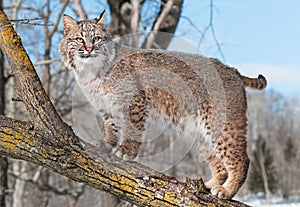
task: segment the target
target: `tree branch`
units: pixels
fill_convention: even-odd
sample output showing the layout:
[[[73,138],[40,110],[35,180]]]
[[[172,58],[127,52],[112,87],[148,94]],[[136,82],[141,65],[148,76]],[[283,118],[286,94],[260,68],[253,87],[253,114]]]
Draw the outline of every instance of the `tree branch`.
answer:
[[[201,35],[200,39],[198,43],[199,48],[200,47],[203,41],[206,34],[209,30],[210,29],[213,39],[217,47],[218,51],[221,56],[224,62],[225,60],[225,56],[222,50],[221,45],[219,42],[215,33],[214,24],[213,26],[214,9],[214,1],[212,0],[210,0],[210,4],[209,9],[210,9],[209,22],[208,24],[203,31]]]
[[[55,21],[54,26],[50,32],[49,34],[49,38],[53,38],[52,37],[57,30],[59,23],[60,20],[62,15],[64,12],[70,1],[71,0],[65,0],[65,1],[59,12],[57,13],[57,17]],[[50,17],[47,17],[47,21],[48,19]],[[49,15],[51,14],[46,14]]]
[[[22,99],[31,118],[31,121],[22,121],[13,119],[0,115],[0,153],[9,157],[25,160],[47,168],[53,171],[66,176],[72,179],[89,185],[97,189],[107,191],[123,199],[140,206],[211,206],[212,204],[218,206],[247,206],[236,201],[219,199],[205,192],[203,183],[201,179],[195,180],[189,179],[184,183],[135,162],[126,162],[108,153],[103,144],[96,147],[82,141],[86,148],[82,147],[77,137],[69,126],[62,121],[49,99],[44,90],[34,68],[23,47],[20,38],[11,26],[1,27],[8,24],[7,17],[4,12],[0,9],[0,47],[6,56],[13,72],[18,83],[18,91]]]
[[[131,30],[133,33],[137,33],[138,32],[139,22],[139,16],[140,12],[139,5],[140,7],[139,2],[139,0],[131,0],[132,9],[131,10],[131,18],[130,22]]]
[[[51,64],[52,63],[61,61],[61,57],[57,57],[59,58],[55,58],[46,60],[39,61],[35,63],[34,62],[34,66],[39,66],[47,64]]]
[[[81,0],[74,0],[74,2],[77,8],[78,14],[79,16],[82,20],[87,19],[87,15],[86,12],[85,12],[83,7],[82,4]]]
[[[58,143],[65,144],[73,143],[79,145],[79,142],[72,131],[71,133],[68,125],[64,123],[56,111],[48,96],[46,95],[40,80],[21,42],[20,37],[16,33],[13,27],[9,26],[8,19],[3,10],[0,10],[0,42],[1,40],[0,48],[6,56],[7,60],[18,83],[17,89],[19,94],[21,94],[22,99],[29,114],[36,130],[40,130],[43,132],[51,134]],[[63,138],[62,140],[60,132],[64,134]]]
[[[108,154],[105,148],[92,146],[86,143],[86,150],[69,146],[60,147],[50,142],[51,137],[43,137],[32,128],[32,123],[14,120],[0,115],[0,153],[13,158],[29,161],[48,168],[53,171],[66,176],[74,180],[85,183],[97,189],[108,191],[116,195],[121,198],[142,206],[178,206],[180,203],[185,206],[205,206],[212,204],[223,206],[247,206],[235,201],[221,200],[203,191],[203,183],[198,180],[189,180],[185,183],[180,182],[173,178],[154,171],[147,167],[134,162],[126,162]],[[97,150],[97,155],[93,153]]]
[[[173,0],[168,0],[166,4],[163,7],[160,14],[157,18],[152,30],[154,31],[158,31],[161,26],[161,25],[166,17],[170,11],[173,4]],[[152,44],[153,45],[155,37],[155,33],[152,32],[147,38],[146,45],[145,43],[145,48],[151,48]]]

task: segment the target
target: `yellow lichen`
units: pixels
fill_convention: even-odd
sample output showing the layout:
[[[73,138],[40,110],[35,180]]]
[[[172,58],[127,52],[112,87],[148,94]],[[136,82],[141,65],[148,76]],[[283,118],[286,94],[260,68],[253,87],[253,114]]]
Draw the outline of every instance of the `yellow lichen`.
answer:
[[[176,202],[174,203],[176,203],[178,199],[176,197],[176,193],[172,192],[166,192],[164,196],[164,199],[169,202],[172,203]]]

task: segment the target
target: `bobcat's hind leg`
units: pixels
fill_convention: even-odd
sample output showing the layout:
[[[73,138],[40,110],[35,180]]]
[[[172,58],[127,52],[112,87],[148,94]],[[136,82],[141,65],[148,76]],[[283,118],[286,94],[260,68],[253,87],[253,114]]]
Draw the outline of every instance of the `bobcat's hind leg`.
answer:
[[[211,193],[221,198],[232,198],[238,191],[245,181],[247,176],[247,173],[249,165],[249,159],[246,152],[247,149],[246,144],[246,138],[243,136],[229,136],[224,135],[222,138],[224,143],[217,148],[217,154],[219,154],[228,174],[226,181],[222,185],[216,186],[211,189]]]
[[[208,159],[209,165],[212,173],[212,177],[209,181],[205,183],[206,188],[210,190],[215,187],[218,186],[222,185],[226,180],[228,176],[228,174],[221,160],[216,157],[215,155],[211,155]]]

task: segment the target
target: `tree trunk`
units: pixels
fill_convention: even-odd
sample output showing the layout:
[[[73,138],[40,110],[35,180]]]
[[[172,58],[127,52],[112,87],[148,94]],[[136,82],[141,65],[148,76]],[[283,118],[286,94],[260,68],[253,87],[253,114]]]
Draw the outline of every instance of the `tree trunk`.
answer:
[[[267,172],[265,166],[264,162],[264,158],[263,153],[260,146],[259,146],[260,151],[260,155],[261,155],[259,159],[259,162],[262,174],[263,181],[265,194],[266,203],[269,204],[270,200],[270,195],[271,195],[269,187]]]
[[[27,162],[21,161],[17,161],[12,163],[12,170],[14,175],[17,175],[16,179],[14,183],[14,191],[12,197],[12,207],[22,207],[23,205],[23,201],[25,189],[26,181],[23,179],[21,178],[28,176],[23,174],[28,172],[26,170],[27,166]]]
[[[7,186],[7,178],[8,162],[7,158],[1,156],[0,159],[0,207],[4,207],[6,206],[5,201]]]
[[[131,5],[130,0],[108,0],[108,3],[110,8],[111,16],[111,20],[109,28],[110,28],[110,31],[113,36],[114,37],[118,37],[131,33],[131,29],[130,25],[131,19],[130,21],[131,11]]]
[[[127,37],[123,37],[127,40],[126,44],[132,46],[138,46],[138,35],[140,19],[140,9],[143,5],[144,1],[130,0],[108,0],[109,5],[111,13],[110,31],[114,38],[118,38],[131,33],[129,40]],[[183,0],[162,0],[161,2],[160,11],[154,22],[152,26],[152,31],[145,40],[143,44],[142,43],[142,48],[147,48],[166,49],[171,41],[176,30],[179,20],[183,3]]]
[[[166,49],[171,41],[176,30],[179,20],[183,3],[183,0],[162,0],[162,3],[160,8],[160,12],[155,21],[152,27],[152,31],[146,39],[142,47],[145,48]],[[159,32],[161,33],[156,33]]]

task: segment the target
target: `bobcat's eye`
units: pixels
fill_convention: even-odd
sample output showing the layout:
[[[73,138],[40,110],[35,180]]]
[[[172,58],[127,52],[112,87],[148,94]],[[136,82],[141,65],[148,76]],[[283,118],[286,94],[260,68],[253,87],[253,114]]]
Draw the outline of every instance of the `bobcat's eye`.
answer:
[[[78,36],[75,40],[80,43],[84,42],[83,38],[79,37]]]
[[[92,39],[94,43],[95,42],[100,41],[102,39],[98,36],[94,36]]]

